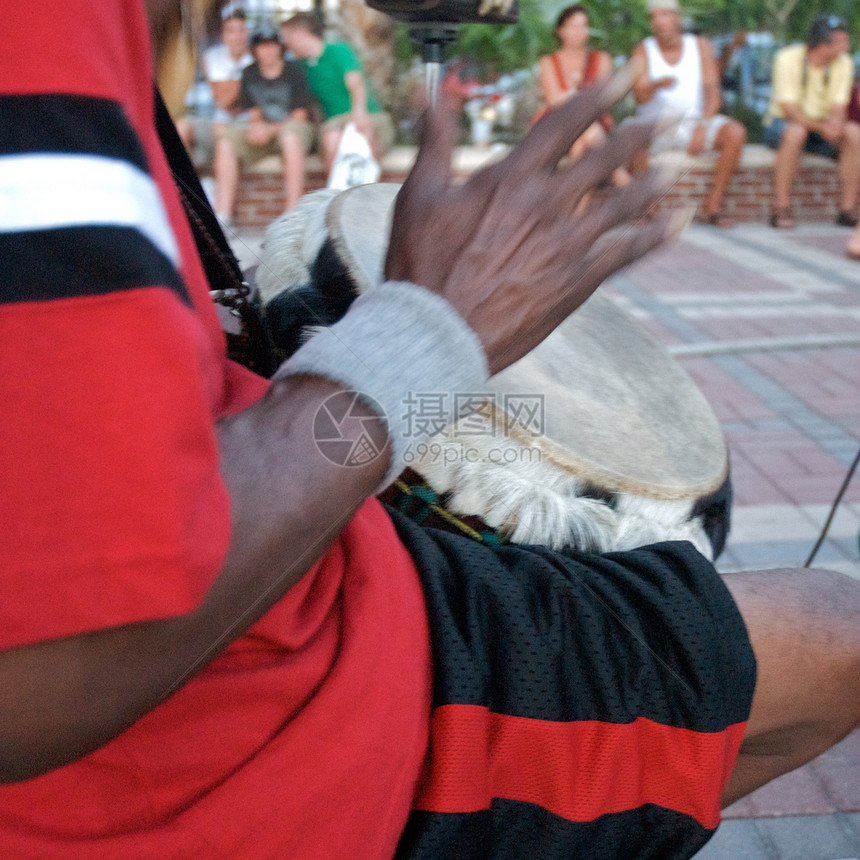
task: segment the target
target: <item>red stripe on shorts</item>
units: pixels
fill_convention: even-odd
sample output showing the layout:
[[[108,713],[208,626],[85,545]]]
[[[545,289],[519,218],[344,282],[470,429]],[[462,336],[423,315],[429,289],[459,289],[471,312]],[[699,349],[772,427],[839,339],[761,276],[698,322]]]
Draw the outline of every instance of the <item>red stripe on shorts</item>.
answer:
[[[435,812],[466,813],[489,808],[493,797],[535,804],[569,821],[591,821],[603,815],[621,812],[652,804],[691,816],[707,829],[715,829],[720,820],[720,799],[743,738],[745,722],[712,734],[664,725],[641,717],[626,725],[595,721],[558,722],[496,714],[483,707],[470,705],[445,705],[434,710],[431,728],[431,747],[413,809]]]

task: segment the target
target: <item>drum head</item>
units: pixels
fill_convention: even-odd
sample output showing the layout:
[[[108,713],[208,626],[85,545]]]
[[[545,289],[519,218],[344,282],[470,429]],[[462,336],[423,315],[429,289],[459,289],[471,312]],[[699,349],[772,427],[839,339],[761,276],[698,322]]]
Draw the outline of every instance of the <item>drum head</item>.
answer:
[[[727,474],[727,458],[722,431],[708,402],[680,365],[646,329],[604,295],[597,292],[532,352],[491,379],[496,404],[517,403],[520,417],[530,395],[542,399],[533,403],[543,408],[542,427],[534,427],[534,410],[526,412],[532,423],[532,433],[518,421],[507,432],[523,445],[540,448],[543,458],[594,486],[608,492],[622,492],[669,500],[697,498],[718,490]]]
[[[401,186],[397,183],[376,183],[346,190],[331,201],[326,214],[326,226],[338,256],[348,270],[359,292],[363,292],[384,280],[384,266],[391,226],[395,198]]]

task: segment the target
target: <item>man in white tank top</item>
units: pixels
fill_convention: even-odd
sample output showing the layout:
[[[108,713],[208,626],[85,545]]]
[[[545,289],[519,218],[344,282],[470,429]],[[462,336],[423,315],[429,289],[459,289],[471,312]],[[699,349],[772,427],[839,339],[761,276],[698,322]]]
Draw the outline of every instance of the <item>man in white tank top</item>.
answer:
[[[677,126],[656,138],[651,151],[679,149],[693,156],[712,151],[717,153],[713,184],[703,203],[699,221],[721,227],[733,225],[722,209],[723,199],[730,180],[739,162],[746,135],[743,125],[718,113],[720,98],[718,67],[710,44],[705,38],[683,33],[678,0],[647,0],[653,36],[647,38],[634,50],[634,56],[644,70],[632,89],[642,118],[653,119],[664,116],[680,119]],[[643,172],[647,165],[647,157],[634,163],[634,172]]]

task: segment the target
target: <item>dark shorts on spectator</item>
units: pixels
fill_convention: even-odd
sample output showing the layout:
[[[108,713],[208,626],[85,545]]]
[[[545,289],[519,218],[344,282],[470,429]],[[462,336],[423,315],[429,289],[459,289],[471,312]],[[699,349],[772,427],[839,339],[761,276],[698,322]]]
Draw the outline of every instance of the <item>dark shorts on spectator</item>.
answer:
[[[804,148],[804,152],[824,156],[837,161],[840,150],[816,132],[809,132]],[[763,131],[763,142],[772,149],[778,149],[781,142],[786,122],[784,118],[773,118],[770,123]]]

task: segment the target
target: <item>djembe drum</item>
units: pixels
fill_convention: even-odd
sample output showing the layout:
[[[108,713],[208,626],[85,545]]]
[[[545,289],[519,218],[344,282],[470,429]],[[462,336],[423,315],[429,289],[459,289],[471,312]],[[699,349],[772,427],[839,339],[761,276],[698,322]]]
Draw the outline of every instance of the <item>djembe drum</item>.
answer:
[[[646,329],[608,298],[596,293],[531,353],[490,379],[483,391],[454,394],[459,403],[446,404],[452,419],[429,441],[407,449],[410,468],[381,498],[426,524],[461,531],[480,540],[545,545],[603,552],[628,549],[664,540],[688,540],[710,559],[721,551],[729,528],[731,490],[726,442],[710,405],[680,365]],[[306,198],[304,212],[285,217],[268,228],[258,282],[270,309],[289,307],[295,329],[337,318],[355,295],[381,282],[393,204],[399,185],[384,183]],[[413,394],[413,405],[426,423],[428,411]],[[297,304],[310,314],[296,314]]]

